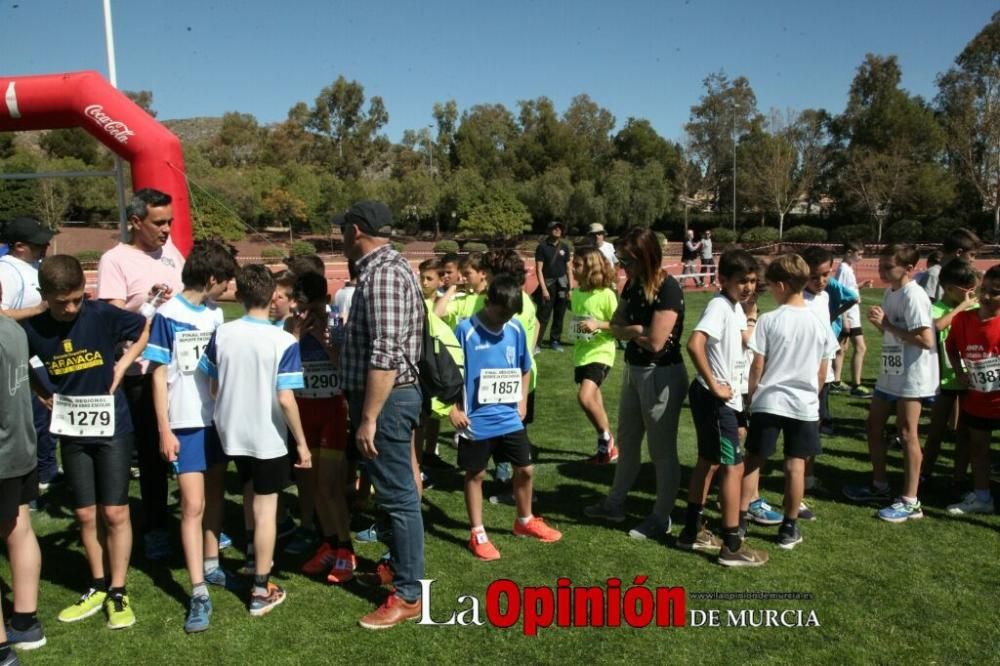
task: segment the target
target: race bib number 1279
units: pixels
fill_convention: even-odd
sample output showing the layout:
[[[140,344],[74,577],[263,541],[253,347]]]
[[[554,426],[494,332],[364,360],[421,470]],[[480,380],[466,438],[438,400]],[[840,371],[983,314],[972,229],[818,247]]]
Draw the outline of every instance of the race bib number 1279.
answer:
[[[53,398],[53,406],[50,430],[53,434],[74,437],[112,437],[115,431],[115,407],[113,395],[86,396],[70,396],[55,394]]]

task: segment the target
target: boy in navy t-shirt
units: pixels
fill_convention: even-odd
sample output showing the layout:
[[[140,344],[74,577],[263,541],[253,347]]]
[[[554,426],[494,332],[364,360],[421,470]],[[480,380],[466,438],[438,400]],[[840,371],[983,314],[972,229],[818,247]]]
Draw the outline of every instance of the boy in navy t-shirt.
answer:
[[[485,560],[499,559],[500,553],[487,538],[482,519],[482,480],[491,455],[498,462],[510,462],[514,468],[514,494],[518,517],[513,526],[514,535],[536,538],[544,542],[558,541],[563,535],[545,524],[541,518],[532,515],[531,505],[533,470],[530,445],[522,421],[527,409],[527,388],[531,367],[525,330],[513,317],[522,310],[522,293],[519,284],[510,276],[500,275],[490,285],[485,306],[476,315],[459,323],[455,332],[464,354],[465,378],[464,400],[453,408],[449,418],[459,434],[458,466],[465,471],[465,498],[471,526],[470,549],[478,558]]]
[[[50,431],[60,437],[63,468],[72,491],[75,516],[81,527],[81,537],[90,568],[91,584],[78,602],[59,613],[58,620],[71,623],[98,613],[103,606],[108,616],[108,627],[116,630],[136,623],[125,586],[132,541],[128,499],[129,472],[133,426],[125,398],[119,387],[127,368],[140,357],[148,339],[149,325],[145,317],[99,301],[85,300],[85,276],[77,258],[59,254],[44,261],[39,273],[40,290],[49,310],[22,322],[28,337],[30,354],[40,357],[54,388],[53,396],[41,396],[52,411]],[[114,362],[116,348],[123,342],[133,342],[118,362]],[[98,538],[98,509],[106,529],[106,540]],[[109,562],[110,572],[104,571],[105,558]]]

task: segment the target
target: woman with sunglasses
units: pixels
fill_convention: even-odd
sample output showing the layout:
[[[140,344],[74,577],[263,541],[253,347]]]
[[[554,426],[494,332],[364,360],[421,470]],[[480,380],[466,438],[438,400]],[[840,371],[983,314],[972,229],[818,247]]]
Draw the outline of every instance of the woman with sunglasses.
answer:
[[[669,532],[672,512],[679,487],[680,471],[677,453],[677,436],[679,415],[689,381],[681,353],[681,337],[684,319],[683,293],[678,282],[661,269],[662,249],[654,233],[647,228],[637,227],[630,229],[617,243],[617,257],[628,278],[610,327],[613,336],[627,342],[625,357],[626,364],[619,403],[617,444],[620,452],[611,490],[606,499],[585,509],[586,516],[621,522],[625,520],[624,502],[640,471],[642,438],[645,434],[656,477],[656,500],[652,512],[628,534],[635,539],[662,537]]]

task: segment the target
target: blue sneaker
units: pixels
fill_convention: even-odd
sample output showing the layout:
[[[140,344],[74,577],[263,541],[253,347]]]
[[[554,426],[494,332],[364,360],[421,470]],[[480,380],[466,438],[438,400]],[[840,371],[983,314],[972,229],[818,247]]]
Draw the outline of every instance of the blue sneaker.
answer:
[[[779,512],[775,511],[764,498],[760,497],[749,504],[749,517],[751,521],[761,525],[774,525],[781,524],[784,516]]]
[[[888,488],[883,490],[872,485],[868,485],[854,486],[848,485],[843,487],[842,491],[845,497],[855,502],[866,503],[886,501],[890,499]]]
[[[495,480],[501,483],[509,483],[513,477],[513,469],[511,463],[507,462],[500,462],[502,463],[497,463],[494,472],[494,476]]]
[[[564,353],[564,349],[559,341],[552,341],[550,347],[554,351],[560,353]]]
[[[230,548],[233,544],[231,537],[227,534],[223,532],[220,532],[218,540],[218,546],[220,550],[224,550]]]
[[[184,629],[186,633],[196,633],[204,631],[209,628],[209,623],[212,612],[212,603],[208,596],[199,595],[201,596],[192,597],[189,604],[189,611],[184,624]]]
[[[386,541],[391,534],[391,529],[381,523],[376,522],[366,529],[358,532],[354,535],[356,540],[363,543],[374,543],[378,541]]]
[[[245,589],[244,583],[234,574],[221,567],[217,567],[205,573],[204,579],[207,584],[224,588],[230,591],[241,591]],[[251,568],[251,575],[254,573]],[[253,566],[251,561],[251,567]]]
[[[913,519],[919,519],[923,517],[922,508],[920,501],[907,502],[900,498],[896,498],[893,504],[878,511],[878,517],[888,522],[897,523],[901,523]]]
[[[644,540],[657,538],[666,536],[670,533],[672,526],[672,519],[668,516],[665,520],[659,516],[654,514],[650,514],[637,526],[629,531],[629,536],[634,539],[639,540]]]
[[[7,636],[7,640],[11,647],[24,651],[31,650],[43,647],[47,641],[40,622],[36,620],[34,624],[26,630],[18,631],[13,628],[9,622],[4,626]]]

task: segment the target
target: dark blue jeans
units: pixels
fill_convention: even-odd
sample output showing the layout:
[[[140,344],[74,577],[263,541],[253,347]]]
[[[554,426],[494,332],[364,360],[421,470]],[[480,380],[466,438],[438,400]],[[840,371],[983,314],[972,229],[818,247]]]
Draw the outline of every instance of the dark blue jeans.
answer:
[[[420,501],[411,464],[412,433],[419,420],[422,400],[420,389],[413,385],[394,389],[387,399],[376,421],[375,446],[379,455],[374,459],[366,461],[376,493],[376,501],[389,515],[392,531],[390,550],[395,575],[393,581],[397,594],[410,603],[421,596],[419,579],[424,577],[424,532]],[[351,420],[355,424],[360,423],[364,397],[363,392],[351,392],[349,399]]]
[[[32,405],[34,426],[37,434],[37,458],[39,482],[48,483],[54,480],[58,473],[58,465],[56,455],[56,442],[49,430],[51,411],[45,407],[37,397],[32,395]]]

